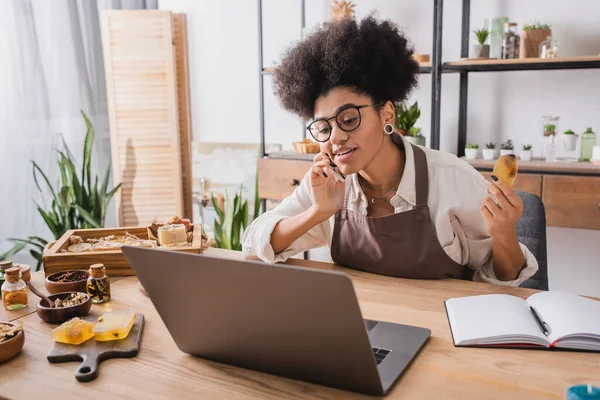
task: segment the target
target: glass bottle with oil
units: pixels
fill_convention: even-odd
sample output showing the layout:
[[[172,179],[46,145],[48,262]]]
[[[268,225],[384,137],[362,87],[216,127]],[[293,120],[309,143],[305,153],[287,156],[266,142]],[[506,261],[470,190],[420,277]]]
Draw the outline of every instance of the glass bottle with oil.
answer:
[[[109,301],[111,297],[110,281],[106,274],[106,270],[103,264],[95,264],[90,266],[89,270],[90,276],[88,279],[86,289],[93,303],[97,304]]]
[[[28,302],[27,287],[25,283],[21,278],[20,267],[13,267],[5,270],[5,281],[1,287],[2,301],[5,309],[10,311],[19,310],[27,306]]]

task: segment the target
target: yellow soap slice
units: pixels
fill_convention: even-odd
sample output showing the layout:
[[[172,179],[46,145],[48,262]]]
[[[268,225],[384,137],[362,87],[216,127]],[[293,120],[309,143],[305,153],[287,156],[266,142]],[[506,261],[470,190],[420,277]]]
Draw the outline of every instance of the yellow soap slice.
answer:
[[[118,310],[107,312],[98,318],[98,322],[93,330],[97,341],[103,341],[120,340],[127,337],[135,321],[136,313],[132,308],[128,310]]]
[[[95,325],[93,322],[86,321],[76,317],[64,323],[52,331],[52,338],[54,341],[68,344],[78,345],[86,341],[94,336],[93,330]]]

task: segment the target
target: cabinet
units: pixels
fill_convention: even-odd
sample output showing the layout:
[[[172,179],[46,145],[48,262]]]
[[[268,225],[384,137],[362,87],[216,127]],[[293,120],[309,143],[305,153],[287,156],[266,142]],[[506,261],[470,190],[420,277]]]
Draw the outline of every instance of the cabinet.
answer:
[[[574,228],[595,229],[600,229],[600,176],[596,177],[584,176],[558,176],[546,175],[543,181],[543,192],[542,199],[546,208],[547,218],[547,224],[551,226]]]
[[[600,166],[596,166],[590,163],[547,163],[539,160],[528,163],[520,163],[518,175],[514,185],[515,190],[535,194],[543,200],[546,209],[547,225],[561,227],[600,230]],[[268,158],[259,159],[259,189],[263,198],[280,201],[289,196],[299,184],[312,164],[312,155],[295,154],[294,151],[275,153]],[[488,181],[490,177],[494,161],[473,160],[469,163],[476,168]]]

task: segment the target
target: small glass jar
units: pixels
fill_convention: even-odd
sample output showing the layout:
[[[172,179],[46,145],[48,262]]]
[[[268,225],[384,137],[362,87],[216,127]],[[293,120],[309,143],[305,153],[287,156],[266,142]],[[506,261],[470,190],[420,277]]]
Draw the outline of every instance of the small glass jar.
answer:
[[[560,57],[560,49],[558,40],[552,40],[552,36],[548,36],[545,41],[540,44],[539,50],[540,58],[545,59],[557,58]]]
[[[97,304],[109,301],[111,297],[110,285],[110,281],[106,274],[106,270],[103,264],[95,264],[90,266],[89,270],[90,276],[87,281],[86,289],[93,303]]]
[[[13,267],[5,270],[5,281],[2,285],[1,289],[3,305],[5,309],[10,311],[19,310],[27,306],[28,302],[27,289],[26,283],[21,278],[21,273],[19,267]]]
[[[520,37],[517,33],[517,23],[506,22],[504,26],[504,33],[502,37],[502,41],[501,56],[502,59],[518,59],[519,57]]]

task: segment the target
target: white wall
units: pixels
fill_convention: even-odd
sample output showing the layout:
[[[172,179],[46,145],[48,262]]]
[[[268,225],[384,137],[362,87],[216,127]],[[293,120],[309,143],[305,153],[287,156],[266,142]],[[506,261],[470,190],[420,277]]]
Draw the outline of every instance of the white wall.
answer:
[[[259,139],[257,3],[253,0],[159,0],[159,8],[187,14],[189,42],[191,92],[194,139],[200,142],[226,142],[257,143]],[[468,141],[482,144],[492,140],[499,143],[509,138],[518,146],[532,142],[535,155],[540,155],[544,141],[541,134],[541,117],[546,114],[561,115],[560,130],[572,129],[580,134],[588,125],[600,132],[600,70],[576,70],[572,71],[533,71],[494,73],[472,73],[469,80]],[[560,42],[562,56],[595,55],[600,54],[600,0],[577,0],[570,2],[554,0],[489,0],[471,2],[471,29],[482,27],[485,17],[507,16],[521,27],[524,22],[536,18],[552,25],[554,35]],[[402,27],[418,53],[431,53],[433,25],[433,1],[389,0],[354,0],[358,16],[362,17],[376,9],[379,17],[392,19]],[[300,38],[300,0],[263,0],[264,63],[269,66],[291,42]],[[302,123],[281,109],[270,88],[270,78],[266,78],[265,89],[267,143],[281,143],[285,149],[301,137]],[[441,150],[456,152],[459,74],[443,74],[441,118]],[[583,270],[597,269],[598,251],[596,247],[600,240],[600,231],[578,231],[572,236],[556,230],[549,230],[549,243],[562,243],[564,248],[579,253],[578,262]],[[443,60],[456,60],[460,57],[461,0],[445,0],[444,6]],[[431,100],[431,76],[423,75],[420,79],[420,88],[413,93],[411,101],[418,101],[422,108],[422,117],[418,124],[425,135],[429,136]],[[306,26],[311,27],[327,18],[328,0],[306,0]],[[552,255],[557,253],[550,249],[550,269],[569,268]],[[576,239],[580,232],[590,240],[582,241]],[[551,272],[551,276],[564,276],[569,271],[561,274]]]

